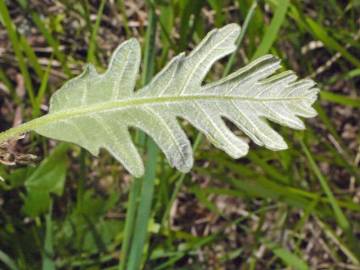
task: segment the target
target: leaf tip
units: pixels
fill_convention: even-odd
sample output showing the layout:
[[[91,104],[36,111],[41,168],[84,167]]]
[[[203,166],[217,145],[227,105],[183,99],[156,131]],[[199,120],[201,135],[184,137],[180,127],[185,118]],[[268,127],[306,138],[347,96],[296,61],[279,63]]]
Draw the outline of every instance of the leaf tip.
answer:
[[[109,70],[110,70],[112,66],[116,63],[118,58],[120,58],[124,51],[128,51],[135,54],[136,55],[135,59],[140,59],[140,52],[141,50],[140,45],[137,39],[133,38],[130,38],[130,39],[123,42],[116,48],[111,57],[109,65]]]
[[[141,168],[137,168],[133,170],[130,171],[129,169],[130,174],[134,176],[136,178],[140,178],[144,176],[144,169],[143,167]]]
[[[125,44],[131,47],[135,47],[140,49],[140,45],[137,39],[135,38],[130,38],[130,39],[124,42],[123,44],[125,45]]]
[[[268,144],[264,145],[267,146],[265,147],[273,151],[280,151],[288,149],[288,146],[286,142],[282,139],[278,141],[273,143],[274,144]]]
[[[169,161],[172,167],[174,167],[183,173],[187,173],[191,170],[193,166],[194,160],[192,152],[192,149],[190,145],[185,145],[182,149],[182,150],[180,154],[175,160],[169,159]]]
[[[84,73],[83,71],[82,76],[87,76],[85,75],[93,76],[98,74],[94,65],[92,64],[86,64],[84,69]]]
[[[239,35],[241,30],[241,29],[240,25],[239,25],[235,23],[230,23],[223,27],[218,30],[230,33],[234,33],[234,35]]]

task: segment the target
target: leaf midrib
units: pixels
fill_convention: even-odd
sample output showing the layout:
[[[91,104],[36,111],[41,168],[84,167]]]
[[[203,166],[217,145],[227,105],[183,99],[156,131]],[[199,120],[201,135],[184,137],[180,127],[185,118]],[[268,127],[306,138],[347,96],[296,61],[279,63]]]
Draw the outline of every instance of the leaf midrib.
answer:
[[[260,97],[228,96],[208,95],[181,95],[183,96],[143,97],[136,97],[129,99],[125,99],[113,101],[109,101],[88,105],[84,105],[74,108],[50,113],[38,119],[40,120],[37,126],[49,124],[52,122],[63,120],[88,114],[99,113],[120,109],[139,106],[140,105],[173,103],[210,100],[228,101],[241,101],[264,102],[278,102],[303,100],[307,97],[275,97],[268,98]],[[38,120],[36,119],[31,122]]]
[[[210,100],[227,101],[262,102],[287,102],[304,100],[309,99],[305,96],[283,97],[260,97],[238,96],[229,95],[225,96],[213,95],[206,95],[199,94],[195,95],[168,96],[154,97],[140,97],[135,95],[129,99],[116,100],[116,101],[111,100],[99,103],[95,103],[90,105],[85,105],[65,110],[50,113],[15,127],[7,132],[0,132],[0,143],[14,136],[18,136],[19,134],[27,132],[55,122],[83,116],[84,115],[104,112],[150,104],[150,105],[163,104]]]
[[[185,102],[211,100],[225,101],[226,100],[232,101],[263,102],[296,101],[308,99],[306,96],[298,97],[300,96],[292,97],[276,97],[266,98],[262,97],[234,96],[204,95],[195,95],[170,96],[156,97],[137,97],[135,96],[130,99],[126,99],[114,101],[108,101],[100,103],[96,103],[91,105],[85,105],[70,109],[50,113],[15,127],[5,132],[0,132],[0,144],[5,141],[21,134],[55,122],[69,119],[89,114],[105,112],[113,110],[135,107],[140,105],[153,104],[178,103]]]

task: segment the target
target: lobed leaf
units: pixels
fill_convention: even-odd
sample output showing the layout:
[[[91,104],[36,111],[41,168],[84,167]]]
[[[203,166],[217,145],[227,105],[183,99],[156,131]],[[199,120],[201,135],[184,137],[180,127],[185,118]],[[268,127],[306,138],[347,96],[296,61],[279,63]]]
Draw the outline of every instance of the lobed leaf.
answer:
[[[50,101],[50,110],[46,119],[34,129],[39,134],[56,139],[75,143],[89,150],[92,154],[97,155],[100,148],[105,148],[126,167],[130,173],[138,177],[144,173],[143,163],[129,133],[129,127],[139,128],[151,136],[165,154],[170,164],[183,172],[188,172],[194,163],[191,145],[180,125],[177,118],[184,118],[204,134],[217,147],[223,150],[235,159],[247,154],[249,146],[244,140],[234,134],[225,124],[224,117],[232,122],[256,143],[273,150],[285,149],[287,145],[281,136],[268,125],[266,119],[296,129],[304,129],[304,124],[297,116],[314,117],[317,113],[311,106],[317,98],[318,90],[312,80],[298,80],[295,74],[290,71],[273,75],[280,67],[280,61],[272,55],[266,55],[257,59],[243,68],[216,82],[202,85],[203,80],[214,62],[235,51],[235,41],[241,29],[235,24],[230,24],[222,28],[211,31],[199,45],[187,56],[182,53],[173,58],[167,66],[146,86],[138,91],[134,91],[135,84],[140,62],[140,47],[136,39],[131,39],[118,46],[111,59],[108,70],[102,74],[98,74],[93,66],[88,65],[82,74],[66,83],[53,96]]]

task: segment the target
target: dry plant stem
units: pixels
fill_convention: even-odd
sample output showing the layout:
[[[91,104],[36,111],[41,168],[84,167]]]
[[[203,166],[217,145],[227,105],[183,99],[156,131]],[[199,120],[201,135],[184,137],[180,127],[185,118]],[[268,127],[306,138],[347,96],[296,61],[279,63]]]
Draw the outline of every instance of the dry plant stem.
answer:
[[[14,138],[16,138],[20,135],[30,131],[36,126],[37,126],[42,122],[38,120],[42,120],[41,117],[25,123],[14,127],[5,131],[0,133],[0,144],[2,144]]]

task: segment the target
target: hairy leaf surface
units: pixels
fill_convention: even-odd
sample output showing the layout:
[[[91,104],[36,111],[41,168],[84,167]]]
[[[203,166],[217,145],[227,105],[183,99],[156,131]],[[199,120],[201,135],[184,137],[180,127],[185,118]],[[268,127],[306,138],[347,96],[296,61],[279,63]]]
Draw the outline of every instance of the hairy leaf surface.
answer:
[[[188,172],[194,163],[191,145],[179,123],[178,118],[185,119],[204,134],[217,147],[223,150],[235,159],[247,154],[249,146],[244,140],[234,134],[225,124],[224,117],[232,122],[256,143],[273,150],[285,149],[287,145],[281,136],[269,126],[265,119],[296,129],[304,129],[304,124],[297,116],[312,117],[317,114],[311,106],[317,97],[318,89],[314,87],[315,83],[307,79],[299,81],[293,72],[284,72],[273,75],[280,67],[280,61],[272,55],[267,55],[257,59],[243,68],[218,81],[202,85],[203,80],[214,62],[235,51],[235,41],[239,34],[240,28],[235,24],[230,24],[222,28],[211,31],[199,45],[187,56],[182,53],[173,58],[167,66],[146,86],[138,91],[134,91],[135,84],[140,62],[140,45],[135,39],[130,39],[119,46],[113,54],[107,71],[99,75],[93,66],[88,65],[82,74],[66,83],[51,97],[50,110],[45,122],[35,128],[36,132],[51,138],[75,143],[89,150],[92,154],[97,155],[100,148],[105,148],[135,176],[141,176],[144,171],[142,160],[132,141],[128,128],[133,127],[139,128],[151,136],[165,154],[171,165],[183,172]]]

